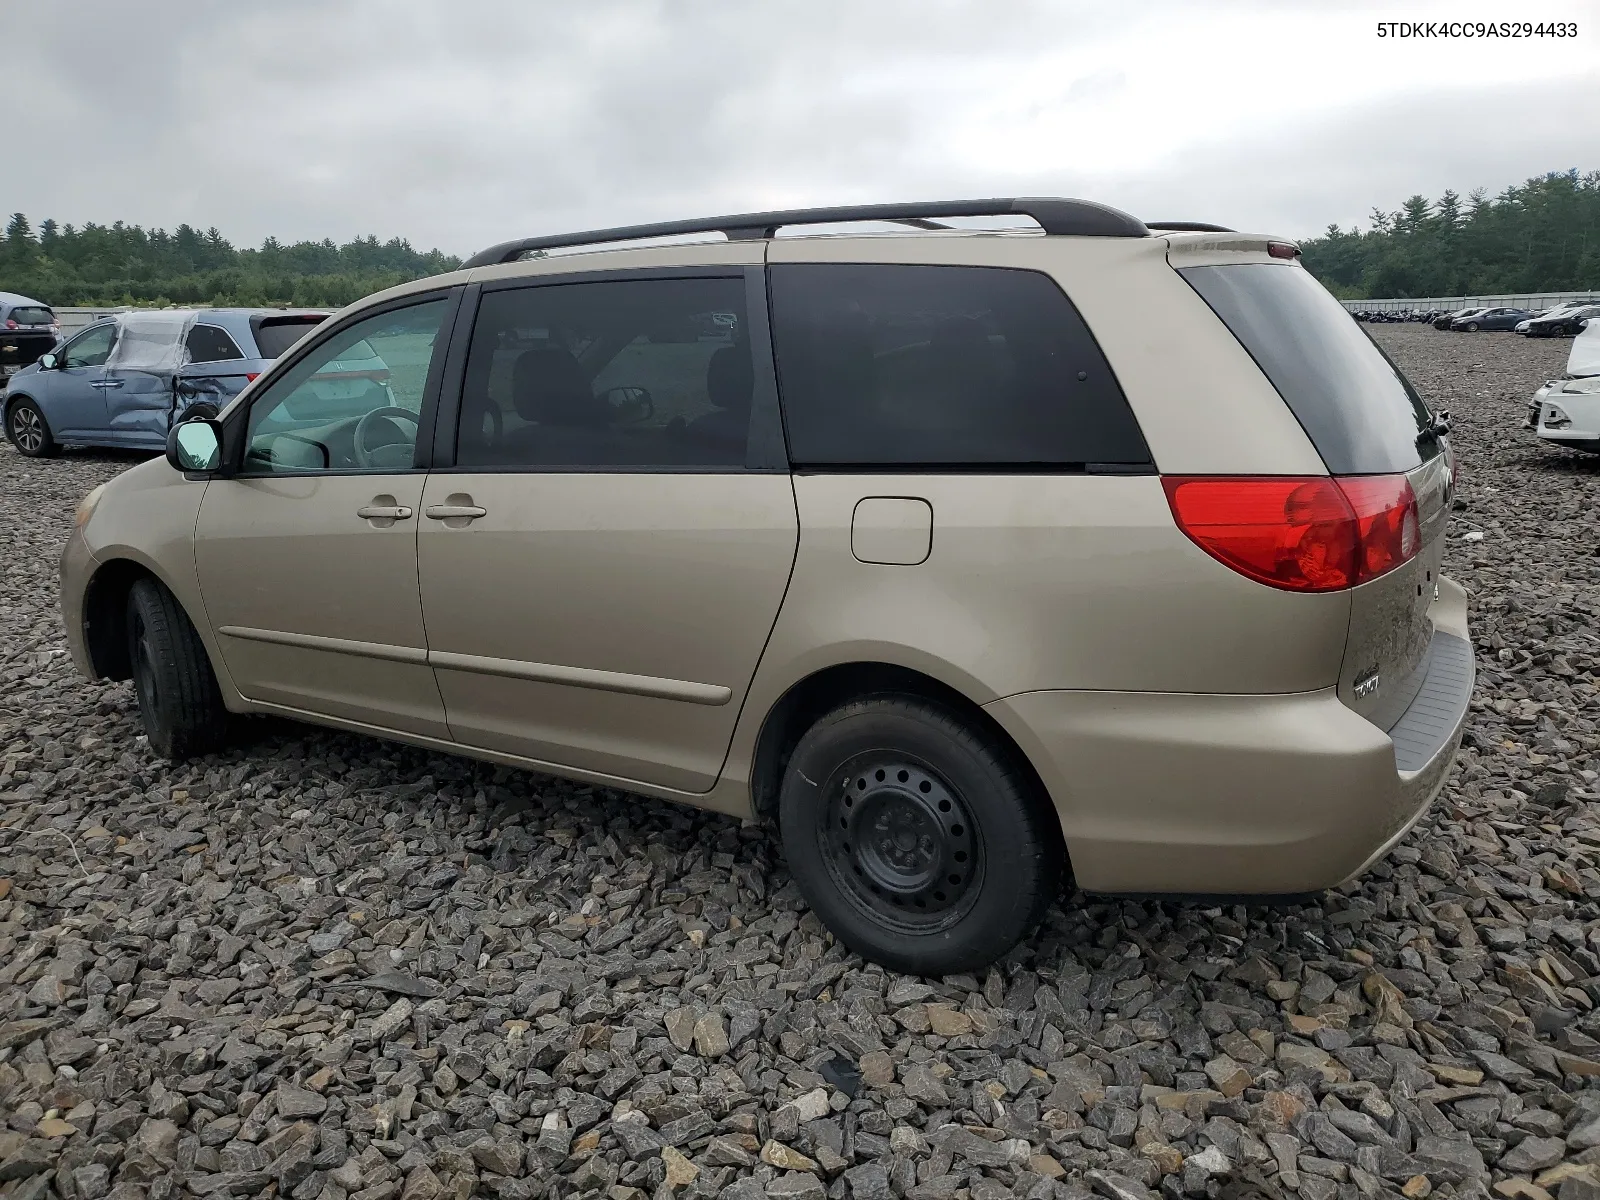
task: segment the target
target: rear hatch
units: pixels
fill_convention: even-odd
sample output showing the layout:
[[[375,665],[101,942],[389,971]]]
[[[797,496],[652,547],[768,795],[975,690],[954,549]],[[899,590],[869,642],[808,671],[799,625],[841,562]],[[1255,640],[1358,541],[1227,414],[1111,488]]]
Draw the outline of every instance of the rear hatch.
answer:
[[[1417,500],[1420,548],[1413,558],[1352,590],[1352,613],[1338,689],[1342,702],[1387,731],[1398,721],[1423,684],[1433,630],[1430,614],[1444,548],[1453,479],[1454,456],[1432,413],[1402,372],[1310,273],[1291,260],[1273,261],[1258,253],[1232,261],[1215,254],[1203,265],[1186,266],[1177,254],[1173,264],[1247,350],[1292,411],[1333,476],[1405,476]]]
[[[256,315],[251,317],[251,328],[257,344],[260,358],[270,360],[280,357],[312,330],[325,321],[330,314],[322,312],[304,312],[279,315]]]
[[[54,347],[58,332],[55,313],[44,305],[19,305],[13,307],[0,322],[0,368],[13,369],[31,364]]]

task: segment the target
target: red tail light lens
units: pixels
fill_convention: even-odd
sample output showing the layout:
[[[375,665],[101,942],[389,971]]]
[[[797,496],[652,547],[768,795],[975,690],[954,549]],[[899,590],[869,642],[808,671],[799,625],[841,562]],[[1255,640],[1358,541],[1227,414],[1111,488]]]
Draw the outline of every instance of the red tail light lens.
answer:
[[[1263,584],[1289,591],[1320,592],[1349,588],[1376,578],[1410,560],[1420,549],[1420,520],[1415,495],[1404,475],[1345,477],[1164,477],[1163,485],[1179,529],[1216,560]]]
[[[7,319],[5,323],[5,329],[12,330],[19,328],[18,323],[13,319]]]
[[[247,383],[252,382],[259,377],[260,372],[247,372],[246,377]]]

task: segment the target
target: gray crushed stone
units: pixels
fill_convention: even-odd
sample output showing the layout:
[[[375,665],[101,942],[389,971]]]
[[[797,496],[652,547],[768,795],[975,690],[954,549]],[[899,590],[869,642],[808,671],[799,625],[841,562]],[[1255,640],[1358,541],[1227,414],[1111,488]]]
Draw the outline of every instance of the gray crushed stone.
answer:
[[[1383,864],[1317,903],[1281,909],[1068,899],[1030,942],[983,976],[926,981],[892,975],[843,952],[800,903],[770,835],[724,818],[341,734],[270,724],[222,757],[173,768],[148,753],[127,685],[87,685],[71,673],[57,625],[54,563],[78,496],[136,460],[81,452],[39,464],[0,449],[0,1068],[0,1197],[135,1198],[281,1196],[303,1199],[829,1197],[835,1200],[1208,1197],[1340,1200],[1385,1196],[1600,1197],[1600,809],[1596,808],[1600,459],[1535,445],[1518,428],[1525,398],[1562,365],[1567,344],[1399,325],[1373,330],[1435,404],[1453,410],[1464,465],[1446,569],[1471,590],[1479,680],[1460,768],[1427,819]]]

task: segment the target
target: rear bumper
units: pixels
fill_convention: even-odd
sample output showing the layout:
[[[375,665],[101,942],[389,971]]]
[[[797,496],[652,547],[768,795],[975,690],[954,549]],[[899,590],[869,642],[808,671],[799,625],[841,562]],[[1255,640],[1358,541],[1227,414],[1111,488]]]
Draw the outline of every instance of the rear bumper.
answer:
[[[1320,890],[1357,875],[1404,837],[1442,788],[1459,746],[1474,677],[1464,591],[1441,577],[1427,677],[1415,700],[1388,733],[1342,704],[1334,690],[1276,695],[1212,695],[1159,693],[1029,692],[986,705],[1029,756],[1055,801],[1078,885],[1089,891],[1202,895],[1281,895]]]

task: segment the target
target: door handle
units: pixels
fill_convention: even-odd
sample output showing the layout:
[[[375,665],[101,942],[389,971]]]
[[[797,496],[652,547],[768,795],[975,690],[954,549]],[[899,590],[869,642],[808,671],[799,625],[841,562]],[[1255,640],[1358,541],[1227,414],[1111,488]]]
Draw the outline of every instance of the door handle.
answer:
[[[439,520],[463,519],[470,520],[485,516],[488,511],[482,507],[471,504],[439,504],[426,507],[424,515],[430,519]]]
[[[412,507],[401,505],[388,505],[372,504],[357,510],[357,517],[369,520],[405,520],[412,517],[413,511]]]
[[[99,380],[91,382],[90,387],[106,389],[113,388],[120,388],[125,385],[123,380]]]

